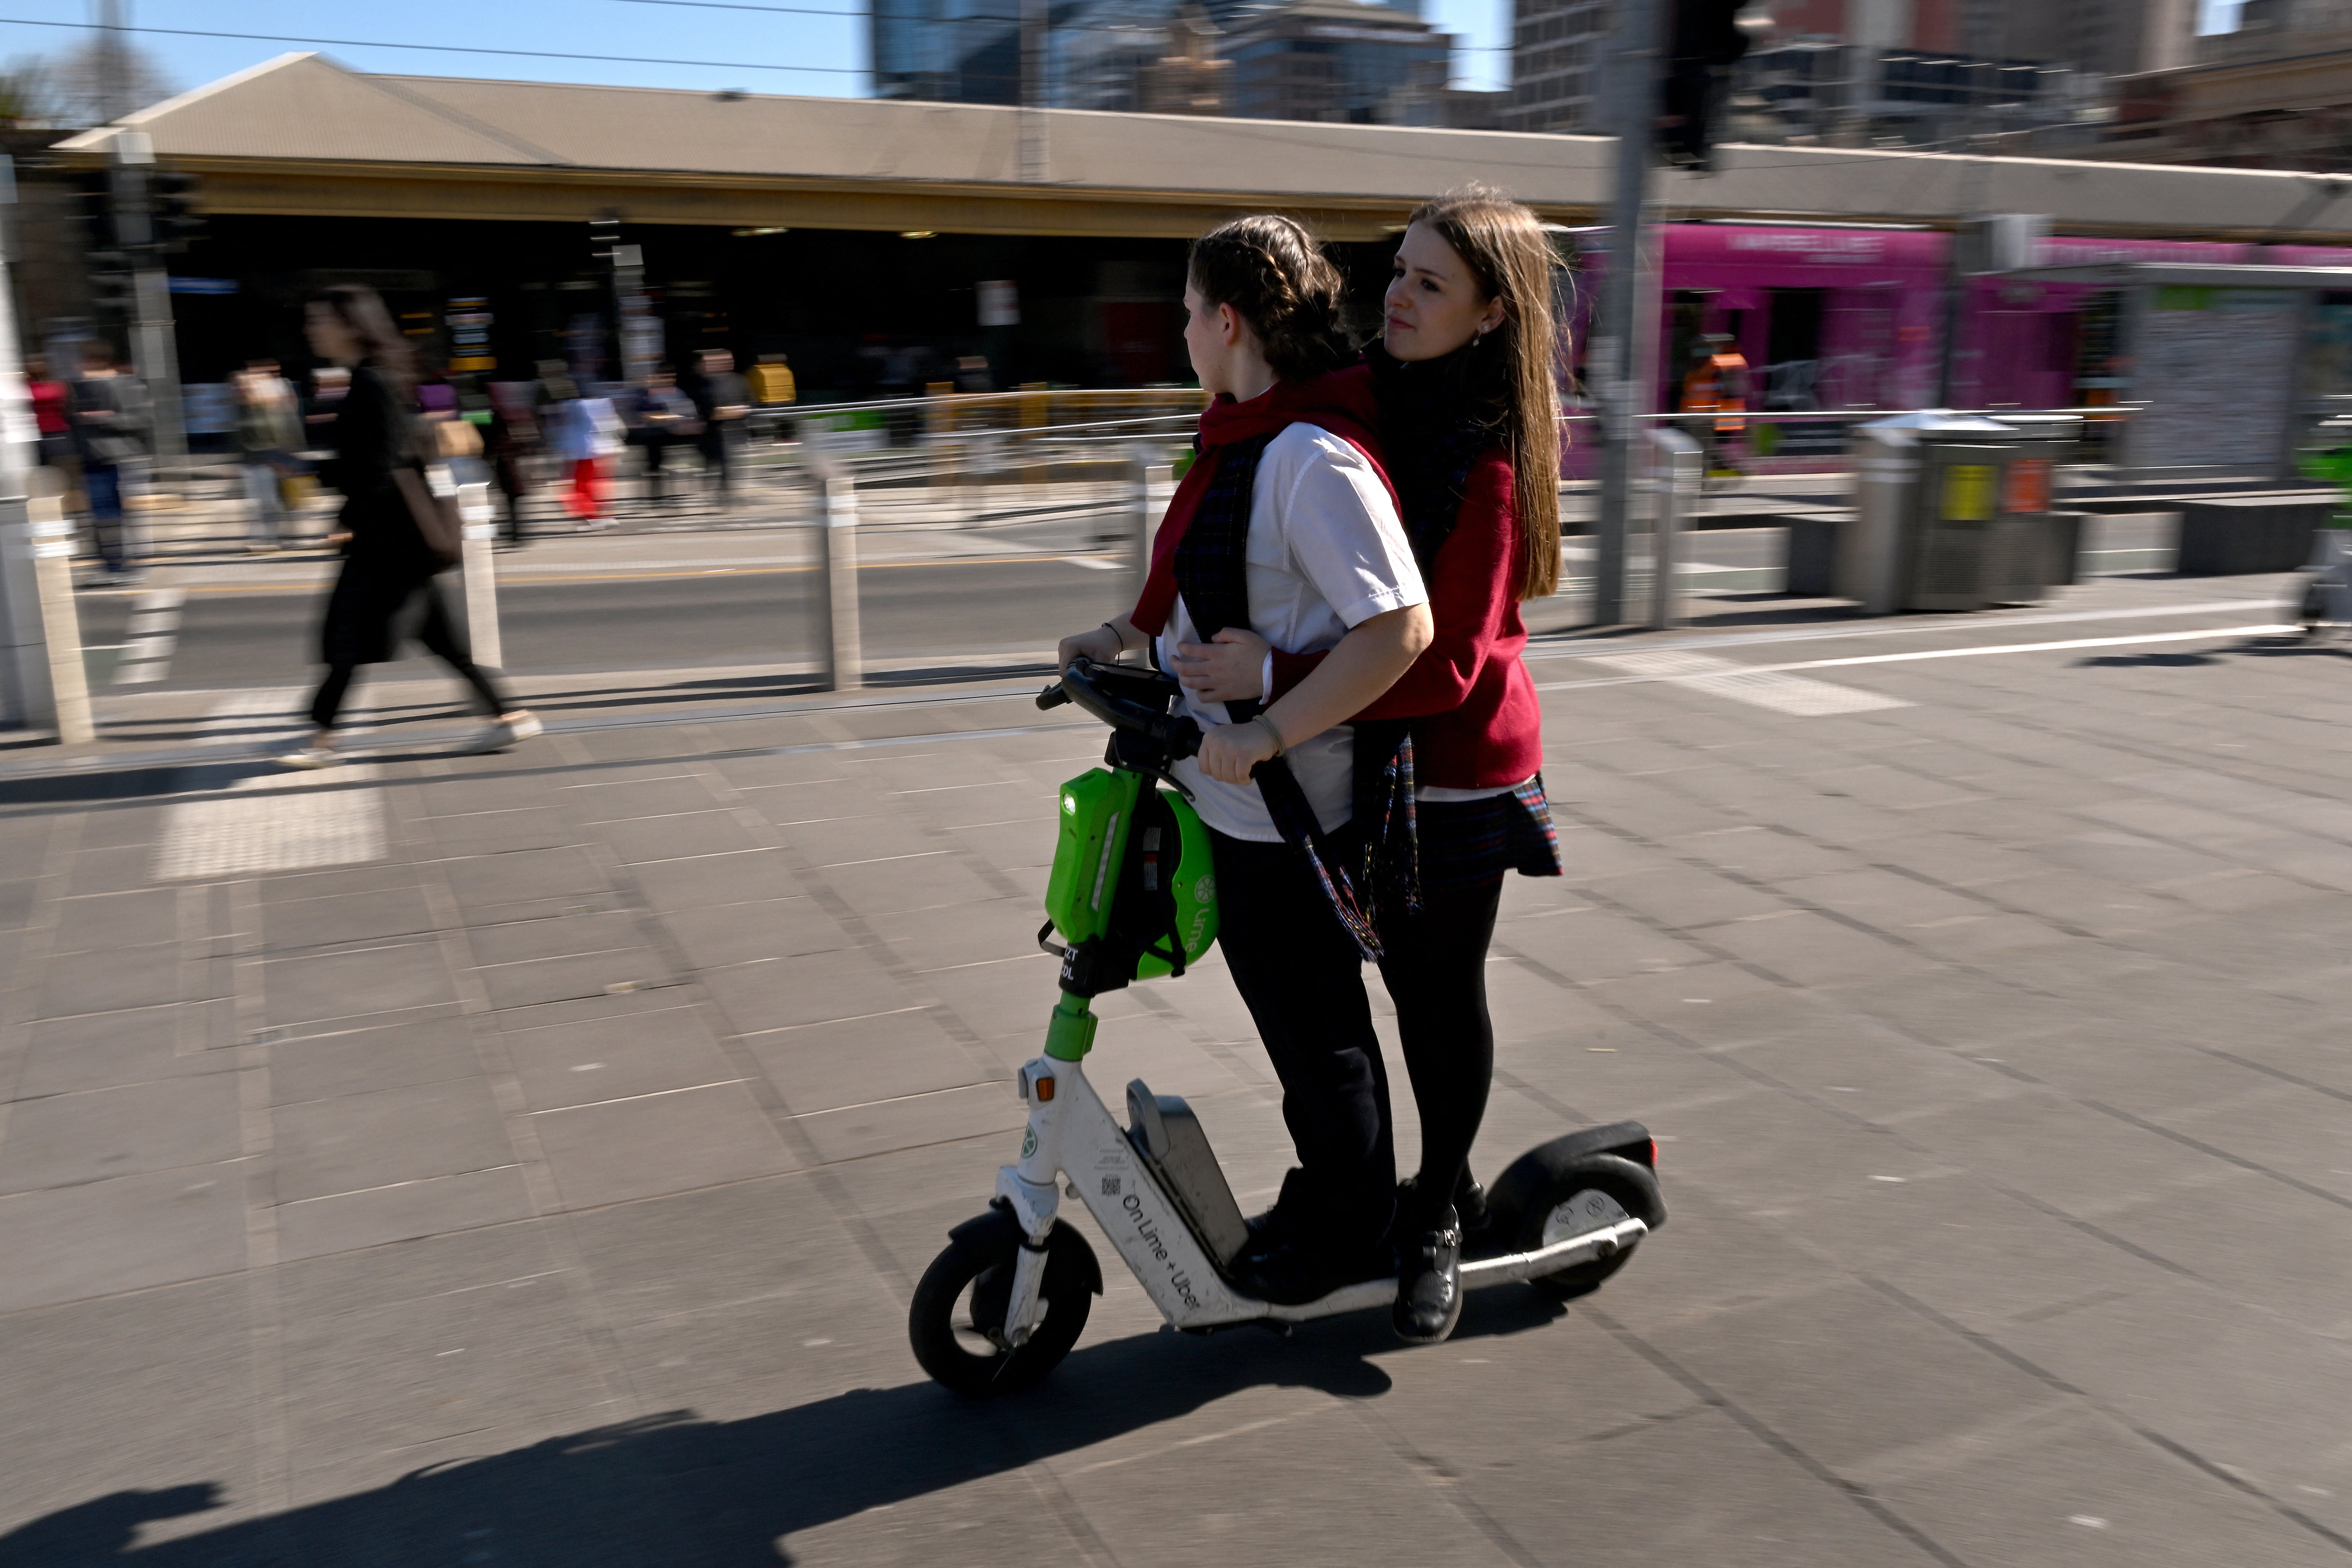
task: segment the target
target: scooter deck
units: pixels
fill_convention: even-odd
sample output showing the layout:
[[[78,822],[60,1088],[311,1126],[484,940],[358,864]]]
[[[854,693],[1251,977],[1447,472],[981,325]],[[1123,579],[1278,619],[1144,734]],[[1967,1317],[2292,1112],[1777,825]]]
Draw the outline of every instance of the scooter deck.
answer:
[[[1474,1260],[1465,1257],[1459,1272],[1464,1289],[1477,1289],[1517,1281],[1606,1258],[1636,1244],[1651,1228],[1640,1219],[1632,1218],[1529,1253],[1503,1253]],[[1234,1324],[1266,1319],[1285,1322],[1307,1321],[1386,1306],[1395,1299],[1398,1279],[1390,1276],[1345,1286],[1312,1302],[1291,1306],[1271,1304],[1236,1296],[1236,1306],[1257,1309],[1227,1320]]]

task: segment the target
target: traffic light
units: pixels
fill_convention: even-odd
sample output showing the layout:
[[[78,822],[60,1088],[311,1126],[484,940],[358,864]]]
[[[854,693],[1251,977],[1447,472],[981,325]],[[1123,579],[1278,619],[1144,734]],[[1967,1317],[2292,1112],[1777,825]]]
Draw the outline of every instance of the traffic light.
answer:
[[[111,174],[104,170],[76,171],[68,179],[77,195],[77,224],[93,310],[99,312],[128,316],[134,312],[136,263],[131,250],[121,244]]]
[[[90,251],[87,258],[90,268],[89,276],[93,307],[97,311],[131,316],[136,312],[135,259],[125,250],[107,249]]]
[[[1727,97],[1730,69],[1748,52],[1750,38],[1739,17],[1750,0],[1673,0],[1673,37],[1669,47],[1658,138],[1660,153],[1671,164],[1703,172],[1711,168],[1712,136],[1721,107]]]
[[[151,228],[152,246],[161,256],[184,252],[205,228],[205,221],[194,207],[195,175],[157,169],[149,174],[147,181],[152,216]]]

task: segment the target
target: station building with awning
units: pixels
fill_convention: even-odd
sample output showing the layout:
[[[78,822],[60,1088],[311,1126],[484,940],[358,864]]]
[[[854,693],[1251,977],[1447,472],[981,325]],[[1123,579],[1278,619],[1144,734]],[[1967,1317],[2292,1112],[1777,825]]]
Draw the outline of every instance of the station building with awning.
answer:
[[[1231,215],[1271,208],[1301,217],[1329,241],[1368,304],[1384,285],[1392,237],[1421,199],[1477,182],[1505,190],[1571,232],[1601,220],[1614,150],[1604,138],[378,75],[295,53],[185,93],[58,144],[65,159],[100,162],[122,131],[144,133],[159,163],[196,174],[208,231],[173,268],[186,378],[212,380],[255,353],[299,362],[299,304],[308,289],[336,279],[369,282],[445,353],[451,314],[488,318],[472,349],[491,378],[527,377],[536,361],[592,353],[613,330],[612,270],[591,239],[596,219],[613,215],[638,257],[671,358],[713,344],[751,358],[785,353],[809,394],[908,390],[960,361],[986,360],[993,382],[1137,385],[1185,380],[1179,304],[1184,241]],[[1662,209],[1675,219],[1946,228],[1966,212],[2044,213],[2062,235],[2352,244],[2352,206],[2294,174],[1780,146],[1731,146],[1714,175],[1661,174]]]

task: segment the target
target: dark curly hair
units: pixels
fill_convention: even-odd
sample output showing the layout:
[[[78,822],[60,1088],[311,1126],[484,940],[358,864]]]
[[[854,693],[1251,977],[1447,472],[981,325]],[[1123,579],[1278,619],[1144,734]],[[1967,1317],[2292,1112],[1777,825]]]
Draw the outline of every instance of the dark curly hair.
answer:
[[[1188,258],[1188,278],[1207,306],[1229,305],[1256,335],[1269,366],[1283,380],[1307,380],[1354,362],[1359,351],[1344,327],[1345,282],[1306,226],[1287,217],[1262,213],[1234,220],[1192,241]]]

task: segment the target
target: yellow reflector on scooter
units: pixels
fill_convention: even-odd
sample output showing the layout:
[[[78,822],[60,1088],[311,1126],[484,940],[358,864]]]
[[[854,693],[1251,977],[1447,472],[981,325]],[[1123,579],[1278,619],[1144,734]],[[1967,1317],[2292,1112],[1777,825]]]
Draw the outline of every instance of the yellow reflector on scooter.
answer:
[[[1034,1090],[1036,1100],[1040,1102],[1049,1102],[1054,1100],[1055,1085],[1054,1078],[1050,1076],[1043,1076],[1034,1080]]]

